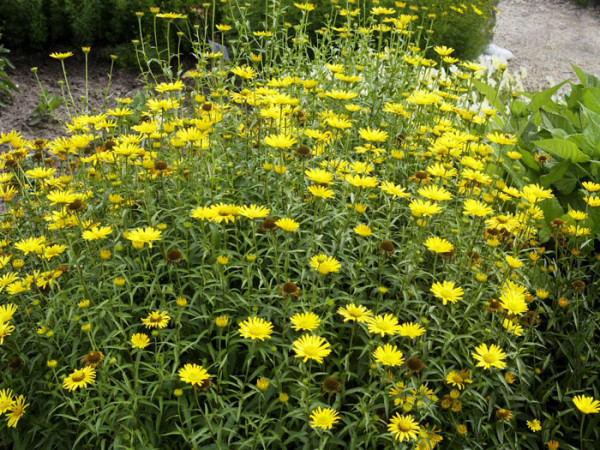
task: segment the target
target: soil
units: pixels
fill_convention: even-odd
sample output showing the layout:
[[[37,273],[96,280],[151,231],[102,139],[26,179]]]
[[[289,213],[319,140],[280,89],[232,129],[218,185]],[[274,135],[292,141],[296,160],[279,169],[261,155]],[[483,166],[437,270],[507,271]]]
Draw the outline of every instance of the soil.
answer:
[[[574,0],[499,0],[493,43],[512,52],[516,57],[509,62],[508,68],[512,72],[524,68],[527,74],[522,83],[527,91],[542,89],[567,79],[578,80],[571,68],[570,63],[600,78],[600,5],[584,7],[578,6]]]
[[[524,88],[529,91],[544,88],[568,78],[577,80],[569,64],[573,63],[585,71],[600,77],[600,6],[579,7],[571,0],[500,0],[498,6],[499,12],[494,32],[494,43],[511,51],[516,57],[509,62],[509,70],[516,73],[523,67],[528,75],[523,81]],[[19,131],[25,139],[50,139],[64,134],[64,128],[54,121],[45,121],[35,126],[30,125],[30,120],[40,101],[40,89],[30,67],[37,66],[41,83],[52,94],[60,94],[58,81],[64,79],[60,62],[49,57],[49,51],[42,54],[24,54],[12,53],[8,55],[15,66],[14,70],[8,68],[7,73],[20,90],[6,107],[0,108],[0,132]],[[91,107],[100,108],[104,101],[103,92],[107,87],[110,62],[96,57],[94,48],[90,54],[88,87]],[[130,96],[143,86],[136,74],[115,66],[109,96]],[[84,67],[83,54],[79,54],[65,60],[68,78],[74,97],[77,101],[84,91]],[[68,117],[65,108],[61,107],[56,111],[63,120]],[[111,107],[115,105],[114,100],[108,102]]]
[[[8,55],[15,68],[6,70],[9,76],[19,89],[7,106],[0,109],[0,132],[19,131],[24,139],[50,139],[64,134],[64,127],[52,119],[45,120],[34,126],[29,123],[41,99],[41,90],[31,68],[36,66],[38,76],[43,87],[47,89],[49,94],[61,95],[61,90],[58,82],[64,78],[60,61],[50,58],[48,52],[41,54],[24,54],[12,53]],[[111,62],[106,59],[95,58],[92,51],[89,56],[88,69],[89,108],[101,110],[104,100],[104,93],[108,85]],[[115,107],[114,97],[132,96],[135,91],[143,88],[143,83],[138,80],[137,74],[120,68],[114,64],[108,99],[109,107]],[[81,105],[80,97],[85,94],[85,62],[82,54],[65,59],[65,67],[72,95],[77,105]],[[64,122],[69,117],[65,106],[60,106],[54,111]]]

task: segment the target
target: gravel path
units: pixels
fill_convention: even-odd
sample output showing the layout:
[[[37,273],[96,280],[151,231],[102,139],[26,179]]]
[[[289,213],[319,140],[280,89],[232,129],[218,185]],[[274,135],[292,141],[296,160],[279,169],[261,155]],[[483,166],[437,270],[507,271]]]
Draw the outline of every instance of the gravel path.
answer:
[[[499,12],[494,32],[494,43],[512,52],[516,57],[509,62],[509,68],[512,72],[524,67],[528,73],[523,86],[528,90],[544,88],[568,78],[576,80],[569,63],[572,63],[587,72],[600,77],[600,6],[583,8],[578,6],[573,0],[500,0],[498,6]]]

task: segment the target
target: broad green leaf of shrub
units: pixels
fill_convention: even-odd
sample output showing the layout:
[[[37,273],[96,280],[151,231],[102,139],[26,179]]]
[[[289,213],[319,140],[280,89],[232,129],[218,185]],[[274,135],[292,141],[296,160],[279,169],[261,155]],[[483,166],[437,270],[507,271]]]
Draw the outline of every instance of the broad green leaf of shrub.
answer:
[[[552,103],[552,96],[568,81],[564,81],[560,83],[541,92],[537,92],[531,97],[531,101],[528,106],[528,111],[533,113],[538,110],[542,107],[547,106]]]
[[[596,113],[600,114],[600,88],[584,88],[582,95],[582,102],[585,107]]]
[[[600,88],[600,79],[593,75],[585,72],[575,65],[571,64],[571,66],[581,83],[585,87],[595,87]]]
[[[550,198],[542,201],[537,204],[544,212],[544,220],[548,223],[557,218],[562,217],[565,213],[563,208],[560,204],[557,198]]]
[[[592,157],[600,155],[600,115],[584,108],[585,115],[588,120],[585,128],[580,136],[581,136],[580,142],[578,142],[579,147],[583,152]]]
[[[589,160],[588,156],[579,150],[578,146],[573,142],[569,140],[559,139],[543,139],[535,142],[535,145],[554,156],[569,160],[573,162],[585,162]]]
[[[563,178],[563,177],[569,168],[572,163],[568,160],[564,160],[553,167],[548,174],[544,175],[540,177],[540,182],[545,186],[549,186]]]
[[[558,114],[547,111],[541,111],[542,123],[546,129],[552,132],[553,136],[556,134],[552,130],[560,130],[566,135],[576,134],[578,132],[573,125],[572,121],[563,114]],[[561,135],[557,133],[559,136]]]

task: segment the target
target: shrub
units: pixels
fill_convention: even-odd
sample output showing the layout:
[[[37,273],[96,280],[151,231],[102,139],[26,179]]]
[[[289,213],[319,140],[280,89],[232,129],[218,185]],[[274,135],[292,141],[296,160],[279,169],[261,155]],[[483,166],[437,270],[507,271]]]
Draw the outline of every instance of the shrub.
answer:
[[[18,0],[0,3],[0,15],[7,39],[7,45],[12,48],[37,49],[60,45],[72,48],[87,45],[115,45],[130,41],[136,34],[138,29],[136,17],[133,13],[137,11],[148,11],[148,2],[140,0]],[[196,4],[193,0],[158,0],[152,4],[164,11],[181,11]],[[152,22],[151,17],[145,17],[144,24],[148,29]],[[161,22],[159,31],[163,32],[164,28]]]
[[[83,45],[116,45],[128,42],[137,34],[137,25],[133,11],[148,11],[148,3],[141,0],[20,0],[0,3],[0,12],[8,37],[8,45],[13,48],[44,48],[60,44],[71,47],[79,47]],[[403,13],[418,15],[421,29],[416,30],[420,47],[446,45],[455,48],[457,57],[465,59],[477,58],[489,41],[494,22],[493,0],[480,0],[469,3],[453,0],[448,1],[416,0],[405,2],[383,0],[379,4],[384,7],[393,7],[397,4],[403,5]],[[152,3],[163,11],[187,12],[191,23],[210,28],[207,36],[211,36],[215,24],[220,23],[220,17],[231,17],[231,23],[236,29],[232,35],[236,35],[237,29],[250,22],[254,26],[261,24],[268,30],[277,22],[279,27],[291,27],[299,23],[301,11],[294,7],[294,0],[235,2],[206,2],[198,6],[194,0],[161,0]],[[339,13],[345,8],[338,2],[325,1],[315,3],[316,7],[306,28],[309,38],[314,42],[318,31],[333,20],[338,27],[343,27],[347,18]],[[377,4],[370,0],[348,5],[349,12],[359,10],[363,18]],[[153,22],[148,14],[142,21],[147,30]],[[163,24],[159,24],[160,35],[164,33]],[[293,37],[293,29],[289,34]]]
[[[0,32],[0,107],[4,106],[3,99],[7,97],[12,99],[12,93],[18,90],[4,69],[8,68],[14,68],[11,62],[6,55],[11,51],[4,47],[1,41],[2,39],[2,35]]]

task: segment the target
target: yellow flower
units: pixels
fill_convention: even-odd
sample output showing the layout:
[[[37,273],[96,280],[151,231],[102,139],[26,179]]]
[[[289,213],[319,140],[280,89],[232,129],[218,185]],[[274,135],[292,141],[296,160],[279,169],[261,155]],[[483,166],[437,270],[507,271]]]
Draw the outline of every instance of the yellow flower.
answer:
[[[268,145],[277,148],[283,149],[288,148],[297,143],[297,139],[290,135],[284,134],[280,134],[276,135],[269,135],[265,137],[264,142]]]
[[[209,218],[207,218],[213,222],[218,223],[225,222],[225,224],[235,221],[237,217],[240,213],[240,208],[233,204],[228,204],[218,203],[210,207]],[[194,215],[195,209],[191,217],[200,218],[198,214]]]
[[[361,188],[376,187],[378,183],[377,178],[369,176],[351,175],[346,175],[345,180],[352,185],[356,187]]]
[[[216,26],[217,30],[221,31],[222,32],[230,31],[233,28],[229,25],[223,24],[219,24],[217,25]]]
[[[435,45],[434,50],[438,55],[443,56],[448,56],[454,52],[454,50],[455,49],[444,46],[436,46]]]
[[[226,315],[223,315],[216,317],[215,322],[216,326],[220,328],[223,328],[227,326],[229,322],[229,317]]]
[[[525,296],[526,288],[510,281],[508,281],[503,288],[499,299],[503,308],[512,314],[520,315],[527,311],[528,307]]]
[[[514,269],[518,269],[523,266],[523,262],[520,261],[520,260],[509,255],[505,255],[505,259],[510,268]]]
[[[477,367],[482,367],[486,370],[490,369],[490,367],[495,367],[500,369],[504,369],[506,365],[504,361],[506,354],[496,345],[492,343],[488,349],[487,344],[480,344],[471,355],[474,359],[478,361]]]
[[[96,372],[94,368],[90,366],[87,366],[81,369],[77,369],[69,375],[63,379],[63,387],[68,390],[71,391],[75,390],[79,388],[85,388],[89,384],[93,383],[96,376]]]
[[[427,239],[424,245],[431,251],[439,254],[444,253],[451,253],[454,249],[453,245],[448,241],[444,239],[435,236]]]
[[[148,335],[147,335],[143,333],[135,333],[137,334],[133,334],[131,338],[132,348],[138,348],[142,349],[148,346],[150,342]]]
[[[305,313],[296,313],[289,319],[292,324],[292,328],[297,331],[303,330],[307,331],[311,331],[318,327],[321,321],[319,317],[315,314],[311,312]]]
[[[385,344],[384,347],[380,346],[373,352],[373,356],[376,362],[378,362],[386,366],[391,366],[393,367],[402,365],[404,362],[403,352],[399,351],[397,346],[389,344]]]
[[[493,209],[489,206],[484,203],[474,199],[467,199],[464,203],[463,215],[469,215],[477,217],[484,217],[493,214]]]
[[[42,168],[36,167],[36,168],[28,170],[24,173],[28,176],[35,179],[44,179],[52,176],[56,173],[56,169],[52,168]]]
[[[342,90],[338,90],[334,89],[325,93],[326,96],[337,100],[349,100],[355,98],[358,94],[354,93],[354,92]],[[331,123],[330,126],[332,126]]]
[[[344,317],[344,322],[350,321],[359,322],[368,322],[369,318],[372,317],[373,313],[365,307],[361,305],[356,305],[352,303],[347,305],[344,307],[340,307],[336,312]]]
[[[149,247],[152,248],[152,241],[160,240],[162,232],[158,230],[151,227],[141,228],[131,231],[124,232],[124,237],[132,242],[133,246],[139,249],[143,247],[145,243],[148,243]]]
[[[366,225],[362,224],[360,224],[355,227],[354,228],[354,232],[360,236],[363,237],[367,237],[371,235],[372,235],[372,231],[370,227]]]
[[[596,192],[600,191],[600,184],[598,183],[592,182],[590,181],[586,181],[582,183],[583,188],[589,192]]]
[[[15,328],[14,326],[9,324],[10,323],[0,323],[0,345],[2,345],[4,341],[4,338],[10,335]]]
[[[272,323],[264,320],[265,319],[254,317],[250,317],[245,321],[241,322],[239,325],[239,330],[240,334],[243,338],[255,340],[256,339],[263,341],[266,339],[270,339],[273,327]]]
[[[63,60],[74,55],[73,54],[72,52],[66,52],[62,53],[56,52],[54,52],[50,54],[50,57],[55,59],[62,60]]]
[[[178,80],[177,81],[169,83],[161,83],[159,84],[154,88],[157,92],[162,93],[166,92],[179,91],[183,90],[185,86],[184,85],[182,81]]]
[[[598,197],[584,197],[583,201],[584,200],[590,207],[596,207],[600,206],[600,196]]]
[[[496,133],[491,133],[487,134],[487,137],[491,142],[496,143],[500,145],[511,145],[516,143],[517,139],[514,137],[508,134],[503,134],[495,132]]]
[[[433,185],[429,185],[421,188],[418,190],[418,194],[430,200],[437,201],[447,201],[452,199],[451,193],[444,188],[440,186]]]
[[[167,12],[169,13],[161,13],[156,15],[157,18],[162,18],[170,20],[183,19],[187,18],[187,16],[182,14],[171,12]]]
[[[4,414],[7,411],[14,407],[15,402],[12,391],[9,389],[2,389],[0,392],[0,415]]]
[[[470,384],[473,382],[469,378],[469,370],[462,370],[459,372],[454,371],[456,370],[451,370],[449,374],[448,374],[446,378],[446,382],[451,385],[457,387],[461,390],[464,389],[464,384]]]
[[[444,281],[441,283],[435,282],[430,289],[434,296],[442,300],[444,306],[447,302],[456,303],[457,301],[462,299],[464,292],[461,287],[455,287],[455,282]]]
[[[287,232],[292,232],[296,230],[299,226],[299,223],[289,218],[282,218],[278,220],[275,223],[278,227]]]
[[[403,198],[407,198],[411,195],[406,192],[406,188],[404,188],[399,185],[395,185],[393,182],[383,181],[379,186],[381,190],[389,195],[391,195],[394,199],[398,197]]]
[[[196,386],[201,387],[205,381],[211,377],[208,373],[203,367],[196,364],[185,364],[183,368],[178,371],[178,375],[183,382]]]
[[[341,130],[347,129],[352,127],[352,124],[348,119],[336,117],[330,117],[325,120],[326,124],[333,128],[335,128]]]
[[[432,92],[425,90],[416,90],[405,100],[409,103],[413,103],[417,105],[426,105],[438,103],[442,100],[442,97]]]
[[[221,255],[217,256],[217,263],[221,265],[225,265],[229,262],[229,258],[226,256]]]
[[[585,220],[588,216],[585,212],[576,210],[569,210],[568,214],[573,220],[578,221]]]
[[[329,343],[323,337],[306,334],[293,342],[293,349],[296,353],[295,358],[304,358],[302,361],[306,363],[309,359],[317,361],[319,363],[323,363],[323,358],[329,355],[331,351]]]
[[[326,187],[318,185],[312,185],[308,187],[308,191],[315,197],[324,199],[328,199],[334,197],[334,191]]]
[[[145,318],[141,319],[142,323],[148,328],[165,328],[168,324],[170,317],[166,311],[153,311]]]
[[[42,252],[46,239],[43,235],[42,237],[24,239],[14,244],[16,248],[21,251],[26,255],[33,252],[40,254]]]
[[[258,378],[256,382],[256,385],[259,390],[264,391],[269,387],[270,383],[266,379],[262,378]]]
[[[16,311],[17,310],[17,306],[11,303],[11,304],[4,305],[0,305],[0,324],[6,323],[9,322]]]
[[[315,5],[311,3],[300,4],[295,2],[294,1],[294,6],[295,6],[301,10],[308,12],[309,12],[315,9]]]
[[[596,400],[592,397],[583,395],[573,397],[573,402],[579,411],[585,414],[594,414],[600,412],[600,401]]]
[[[373,334],[380,334],[382,338],[386,335],[393,335],[398,334],[399,325],[396,317],[391,314],[387,314],[383,315],[378,315],[374,317],[367,318],[368,331]]]
[[[319,407],[316,409],[311,411],[310,417],[310,423],[311,427],[315,428],[319,428],[327,430],[331,429],[333,425],[339,421],[339,414],[336,410],[329,408],[323,408]]]
[[[385,142],[389,134],[385,131],[377,129],[372,129],[369,127],[367,128],[363,128],[359,129],[359,134],[361,138],[370,142]]]
[[[412,323],[404,323],[397,327],[397,334],[404,337],[408,337],[413,339],[420,336],[425,333],[426,330],[418,324]]]
[[[66,245],[65,245],[53,244],[55,245],[48,246],[44,246],[42,250],[42,254],[45,259],[49,260],[58,255],[63,253],[66,249]]]
[[[249,219],[264,218],[270,213],[270,209],[263,206],[259,206],[252,204],[248,206],[243,206],[239,208],[239,215],[240,215]]]
[[[394,435],[394,439],[402,442],[405,440],[409,441],[417,439],[419,430],[420,428],[418,423],[414,421],[411,415],[401,415],[397,412],[390,420],[388,427],[389,432]]]
[[[530,184],[522,188],[522,197],[526,200],[531,204],[533,204],[540,200],[546,199],[553,198],[552,189],[545,189],[537,184]]]
[[[330,256],[323,254],[318,254],[320,255],[313,256],[310,261],[310,266],[319,273],[323,275],[326,275],[330,273],[334,273],[338,272],[341,267],[341,265],[338,260]]]
[[[441,212],[441,207],[437,203],[433,202],[417,199],[412,201],[409,205],[411,212],[412,216],[418,218],[423,217],[427,217]]]
[[[26,407],[30,405],[25,403],[25,397],[21,395],[16,398],[14,403],[11,409],[11,412],[7,414],[7,426],[10,428],[15,428],[20,418],[24,415]]]
[[[527,425],[532,432],[536,432],[541,430],[542,429],[540,421],[537,419],[533,419],[535,420],[527,421],[526,420]]]
[[[505,329],[511,333],[517,336],[521,336],[523,333],[523,328],[517,323],[519,322],[516,323],[509,319],[504,319],[502,324]]]
[[[231,72],[241,78],[246,79],[251,79],[256,77],[257,76],[257,72],[251,67],[247,66],[237,66],[232,69]]]
[[[317,168],[315,169],[309,169],[305,170],[305,174],[308,179],[313,182],[319,185],[328,185],[332,182],[334,175],[323,169]]]
[[[105,239],[108,235],[112,233],[113,230],[109,227],[103,227],[99,228],[98,226],[95,226],[90,229],[83,232],[82,236],[84,239],[89,241],[101,239]]]

